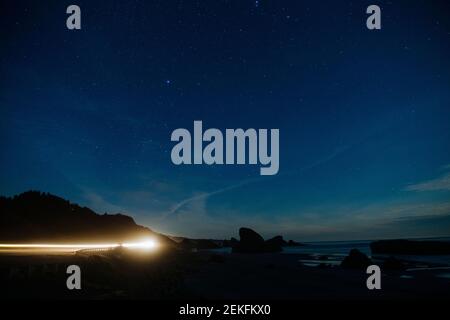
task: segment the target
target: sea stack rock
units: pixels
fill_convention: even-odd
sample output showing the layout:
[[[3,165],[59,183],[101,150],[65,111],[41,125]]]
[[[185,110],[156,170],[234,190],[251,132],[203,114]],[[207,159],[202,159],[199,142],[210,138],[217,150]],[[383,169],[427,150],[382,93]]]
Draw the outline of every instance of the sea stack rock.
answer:
[[[239,231],[240,241],[232,247],[232,252],[239,253],[259,253],[266,252],[265,242],[261,235],[251,229],[247,228],[240,228]]]
[[[282,247],[287,245],[287,243],[283,238],[282,236],[277,236],[275,237],[270,239],[265,242],[266,247],[266,251],[271,252],[278,252],[282,251]]]
[[[352,249],[347,257],[345,257],[341,264],[341,267],[345,268],[358,269],[365,269],[370,265],[373,263],[369,257],[357,249]]]

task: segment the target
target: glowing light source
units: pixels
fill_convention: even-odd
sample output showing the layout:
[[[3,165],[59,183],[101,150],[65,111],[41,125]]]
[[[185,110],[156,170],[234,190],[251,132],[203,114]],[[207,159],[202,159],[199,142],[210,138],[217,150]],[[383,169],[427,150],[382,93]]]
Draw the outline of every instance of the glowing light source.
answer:
[[[154,240],[150,239],[149,239],[142,242],[130,243],[126,243],[122,244],[123,247],[128,248],[134,248],[138,249],[151,250],[157,247],[157,244]]]

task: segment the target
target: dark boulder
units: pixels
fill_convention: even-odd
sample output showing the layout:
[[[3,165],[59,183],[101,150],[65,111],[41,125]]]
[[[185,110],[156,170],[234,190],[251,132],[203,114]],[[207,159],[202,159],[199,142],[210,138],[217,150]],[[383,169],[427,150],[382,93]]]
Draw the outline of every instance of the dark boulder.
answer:
[[[357,249],[352,249],[347,257],[345,257],[341,264],[341,267],[345,268],[358,269],[365,269],[370,265],[373,263],[369,257]]]
[[[239,231],[240,240],[237,244],[232,247],[232,252],[241,253],[259,253],[266,252],[266,248],[264,240],[261,235],[251,229],[247,228],[240,228]]]
[[[399,254],[422,255],[445,255],[450,254],[450,242],[438,241],[424,241],[402,240],[383,240],[372,242],[370,245],[372,253],[381,254]]]

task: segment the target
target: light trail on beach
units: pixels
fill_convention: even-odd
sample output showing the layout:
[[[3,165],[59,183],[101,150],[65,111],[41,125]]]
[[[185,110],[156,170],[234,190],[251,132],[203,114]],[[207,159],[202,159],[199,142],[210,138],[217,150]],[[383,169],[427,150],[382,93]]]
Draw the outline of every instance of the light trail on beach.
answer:
[[[40,243],[21,244],[11,243],[0,243],[0,251],[9,251],[34,250],[61,251],[74,251],[86,249],[112,249],[120,247],[131,249],[152,250],[156,249],[158,247],[158,243],[154,239],[149,239],[144,241],[138,242],[114,243],[91,243],[69,244]]]

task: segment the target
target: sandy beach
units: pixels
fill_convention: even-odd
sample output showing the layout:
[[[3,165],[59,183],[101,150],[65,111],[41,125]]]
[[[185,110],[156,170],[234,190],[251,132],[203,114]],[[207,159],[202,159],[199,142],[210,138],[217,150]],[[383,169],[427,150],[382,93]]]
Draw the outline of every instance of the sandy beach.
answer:
[[[382,273],[382,290],[369,291],[366,286],[367,274],[362,270],[346,270],[339,267],[309,267],[303,265],[298,261],[305,257],[301,255],[275,253],[246,255],[240,254],[233,254],[223,255],[223,262],[212,262],[221,260],[215,255],[213,259],[209,254],[203,253],[204,263],[198,265],[198,270],[186,277],[186,287],[196,296],[207,299],[277,299],[284,300],[289,299],[316,300],[365,299],[435,299],[450,298],[450,279],[438,278],[435,274],[443,270],[413,271],[409,272],[406,278],[403,273],[390,274]]]
[[[369,291],[366,286],[367,275],[364,270],[347,270],[337,266],[323,266],[311,267],[303,265],[301,261],[306,255],[275,253],[253,254],[221,254],[204,251],[196,252],[187,252],[176,250],[171,250],[153,255],[141,256],[114,253],[47,255],[1,255],[1,275],[4,286],[1,294],[3,298],[17,298],[32,297],[42,299],[52,298],[61,299],[125,299],[176,300],[180,299],[231,300],[367,300],[448,299],[450,295],[450,279],[436,276],[442,273],[442,269],[435,269],[388,273],[382,273],[382,290]],[[70,292],[65,287],[66,267],[71,264],[79,264],[83,271],[83,292]]]

